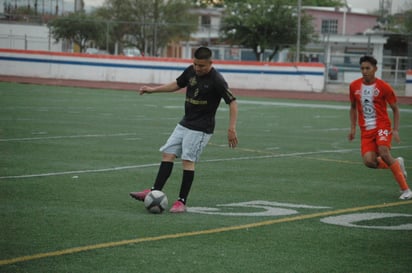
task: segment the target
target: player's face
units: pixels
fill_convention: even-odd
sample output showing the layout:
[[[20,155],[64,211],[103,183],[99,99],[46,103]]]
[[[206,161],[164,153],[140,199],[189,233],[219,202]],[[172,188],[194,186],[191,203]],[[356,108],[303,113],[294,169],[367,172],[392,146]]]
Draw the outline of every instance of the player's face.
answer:
[[[368,62],[362,62],[360,67],[364,82],[367,83],[372,83],[375,79],[375,74],[377,70],[377,67]]]
[[[199,76],[203,76],[207,74],[211,69],[212,65],[212,61],[210,60],[198,59],[194,59],[193,65],[195,70],[195,73]]]

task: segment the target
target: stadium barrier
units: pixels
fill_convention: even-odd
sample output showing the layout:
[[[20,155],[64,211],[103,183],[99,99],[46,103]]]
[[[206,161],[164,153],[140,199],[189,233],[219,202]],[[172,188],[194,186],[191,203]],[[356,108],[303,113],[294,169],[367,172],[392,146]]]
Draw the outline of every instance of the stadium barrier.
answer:
[[[408,70],[406,74],[406,83],[405,92],[405,96],[409,96],[412,97],[412,70]]]
[[[162,84],[174,81],[186,67],[191,64],[191,60],[143,57],[128,57],[122,56],[100,55],[24,50],[0,49],[0,75],[61,79],[101,81],[155,84]],[[215,68],[222,73],[232,88],[319,92],[323,91],[325,86],[325,66],[320,63],[272,63],[221,61],[217,60],[213,62]]]

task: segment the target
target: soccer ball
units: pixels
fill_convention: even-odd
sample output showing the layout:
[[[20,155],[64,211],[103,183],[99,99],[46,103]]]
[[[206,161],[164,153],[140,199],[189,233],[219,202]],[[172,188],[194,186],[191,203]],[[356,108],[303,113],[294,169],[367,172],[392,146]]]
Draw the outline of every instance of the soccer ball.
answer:
[[[157,214],[161,213],[166,209],[168,205],[168,201],[167,196],[161,191],[157,190],[153,190],[147,194],[144,200],[144,204],[146,208],[149,212]]]

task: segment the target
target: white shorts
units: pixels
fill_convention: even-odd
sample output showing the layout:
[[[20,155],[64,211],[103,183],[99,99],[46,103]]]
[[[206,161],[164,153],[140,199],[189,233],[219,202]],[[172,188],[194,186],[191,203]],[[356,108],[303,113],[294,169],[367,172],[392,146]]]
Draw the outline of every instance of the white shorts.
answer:
[[[180,157],[181,159],[186,160],[193,162],[197,162],[198,161],[203,150],[206,146],[211,138],[212,134],[207,134],[203,132],[199,131],[191,130],[182,126],[179,123],[175,128],[173,132],[170,136],[166,143],[160,149],[161,152],[176,155],[176,157]]]

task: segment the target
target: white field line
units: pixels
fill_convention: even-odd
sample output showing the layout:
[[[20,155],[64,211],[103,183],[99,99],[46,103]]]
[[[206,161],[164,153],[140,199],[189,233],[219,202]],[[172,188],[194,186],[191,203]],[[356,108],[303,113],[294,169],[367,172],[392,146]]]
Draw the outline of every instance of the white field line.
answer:
[[[268,101],[264,101],[244,100],[239,100],[238,102],[239,104],[258,105],[274,106],[291,107],[305,108],[330,109],[341,110],[345,110],[349,111],[349,103],[348,101],[348,105],[331,105],[326,103],[324,104],[318,104],[296,103],[278,102]],[[401,112],[412,113],[412,109],[404,109],[401,105],[400,110]]]
[[[297,103],[278,102],[268,101],[262,101],[246,100],[248,101],[243,100],[239,100],[238,103],[241,104],[257,105],[276,106],[290,107],[307,108],[321,108],[328,109],[345,110],[349,110],[349,105],[329,105],[325,103],[326,104],[317,104]]]
[[[34,174],[18,175],[10,176],[0,176],[0,180],[9,179],[21,179],[26,178],[45,177],[54,176],[69,175],[89,173],[120,171],[130,169],[148,168],[149,167],[159,166],[159,163],[150,163],[152,164],[134,165],[126,166],[122,166],[107,168],[97,169],[81,170],[77,170],[57,172],[46,173]],[[201,161],[202,163],[213,162],[236,161],[245,160],[251,160],[271,158],[294,157],[301,156],[318,154],[335,153],[339,153],[350,152],[356,149],[344,149],[340,150],[328,150],[313,152],[298,152],[286,154],[278,154],[255,156],[249,156],[233,158],[227,158],[213,159],[205,160]],[[179,161],[175,163],[180,163]]]
[[[64,139],[83,138],[87,138],[108,137],[129,136],[134,136],[137,134],[135,133],[119,133],[117,134],[93,134],[79,135],[59,136],[52,136],[34,137],[18,138],[0,139],[0,142],[25,141],[41,140],[60,139]]]
[[[11,179],[17,179],[30,178],[43,177],[56,176],[78,174],[92,173],[107,172],[119,171],[131,169],[138,169],[142,168],[155,167],[159,166],[159,163],[151,163],[149,164],[122,166],[107,168],[98,169],[80,170],[67,171],[46,173],[34,174],[19,175],[9,176],[0,176],[0,180]],[[230,161],[251,160],[272,158],[295,157],[299,157],[318,154],[345,153],[351,152],[360,150],[357,148],[352,149],[328,150],[317,151],[311,152],[298,152],[286,154],[277,154],[254,156],[236,157],[228,158],[212,159],[200,161],[203,163],[208,163]],[[408,149],[412,148],[412,146],[399,146],[395,147],[392,147],[392,149]],[[180,161],[175,163],[181,163]]]
[[[306,129],[306,130],[310,129],[308,130],[317,131],[348,131],[349,133],[350,128],[348,127],[344,127],[346,128],[327,128],[323,129],[311,128]],[[405,128],[412,128],[412,124],[410,125],[401,125],[401,130]],[[401,133],[401,138],[403,138],[402,135]],[[358,131],[358,128],[357,129]]]
[[[55,172],[50,173],[34,174],[23,175],[9,176],[2,176],[1,175],[0,180],[5,179],[17,179],[25,178],[46,177],[52,176],[69,175],[76,174],[93,173],[104,172],[119,171],[129,169],[133,169],[150,167],[157,166],[160,164],[158,163],[154,163],[152,164],[136,165],[107,168],[100,169],[82,170],[69,171]]]
[[[151,164],[136,165],[126,166],[122,166],[109,168],[86,170],[80,170],[56,172],[49,173],[6,176],[0,176],[0,179],[14,179],[27,178],[40,177],[55,176],[73,174],[119,171],[129,169],[134,169],[158,166],[160,163],[153,163]],[[330,153],[339,153],[350,152],[359,149],[345,149],[343,150],[329,150],[313,152],[300,153],[278,154],[259,156],[253,156],[233,158],[204,160],[201,162],[217,162],[228,161],[249,160],[270,158],[291,157]],[[318,104],[295,103],[279,102],[256,101],[250,100],[247,101],[243,100],[239,100],[240,104],[259,105],[277,106],[294,107],[317,108],[343,110],[349,110],[349,106],[338,105]],[[39,137],[24,138],[4,139],[0,139],[0,142],[15,141],[26,141],[50,139],[80,138],[87,137],[100,137],[123,136],[128,136],[137,135],[134,133],[121,133],[119,134],[97,134],[83,135],[61,136]],[[412,113],[412,109],[401,109],[401,111]],[[405,146],[405,148],[409,148],[412,146]],[[403,147],[396,147],[397,148],[399,149]]]

